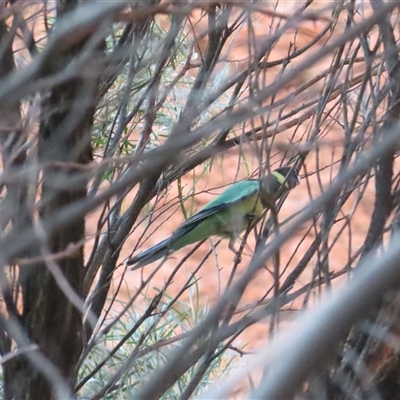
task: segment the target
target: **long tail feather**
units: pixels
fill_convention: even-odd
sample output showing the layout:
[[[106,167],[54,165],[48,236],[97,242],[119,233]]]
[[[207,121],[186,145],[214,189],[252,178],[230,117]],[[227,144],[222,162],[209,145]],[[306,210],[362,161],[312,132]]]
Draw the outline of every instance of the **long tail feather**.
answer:
[[[139,264],[132,269],[134,270],[157,260],[168,254],[171,249],[171,238],[168,238],[163,241],[147,250],[131,258],[126,261],[126,265],[130,265]]]

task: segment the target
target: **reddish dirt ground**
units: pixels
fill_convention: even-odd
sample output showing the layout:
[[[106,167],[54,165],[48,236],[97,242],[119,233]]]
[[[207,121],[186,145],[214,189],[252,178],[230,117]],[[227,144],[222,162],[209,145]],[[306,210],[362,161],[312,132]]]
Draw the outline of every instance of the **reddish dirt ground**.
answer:
[[[239,157],[239,150],[232,150],[222,158],[216,159],[211,169],[205,175],[200,167],[196,171],[198,179],[195,190],[200,193],[194,197],[193,211],[198,210],[217,194],[222,193],[221,185],[227,185],[238,179],[247,177],[258,168],[258,159],[250,146],[245,149],[246,159]],[[233,262],[233,254],[228,248],[228,241],[223,241],[206,262],[197,274],[200,302],[211,306],[223,291],[230,275]],[[300,186],[290,193],[280,213],[280,222],[309,203],[310,191],[315,195],[321,192],[320,184],[313,175],[308,179],[311,189],[304,179]],[[305,23],[298,32],[290,31],[281,38],[271,58],[279,59],[287,54],[289,43],[295,41],[297,48],[305,45],[323,28],[324,21]],[[149,248],[170,235],[184,219],[183,213],[176,205],[161,219],[165,220],[149,238],[145,243],[141,244],[137,252]],[[315,237],[312,229],[308,234],[305,241],[297,248],[299,241],[307,231],[308,224],[283,247],[281,254],[281,263],[284,267],[289,259],[293,257],[288,266],[288,272],[299,261],[307,247]],[[185,264],[177,274],[168,291],[170,295],[175,295],[210,248],[211,243],[216,243],[218,239],[214,238],[202,246]],[[270,288],[272,281],[271,273],[266,268],[258,274],[244,294],[241,304],[247,304],[255,301],[266,295],[266,291]],[[358,245],[363,238],[368,220],[366,216],[373,203],[373,195],[368,193],[353,219],[352,228],[353,247]],[[152,280],[147,295],[150,296],[162,287],[179,260],[189,251],[190,247],[177,252],[168,259]],[[247,33],[243,30],[236,38],[236,42],[232,44],[229,60],[239,60],[231,64],[231,75],[246,67],[247,47]],[[142,276],[147,276],[153,270],[155,263],[139,271],[127,272],[120,294],[121,299],[128,300],[140,285]],[[245,331],[236,342],[236,345],[250,344],[247,348],[252,348],[265,339],[269,331],[269,325],[267,321],[257,324]],[[334,271],[339,270],[348,261],[347,238],[336,242],[329,267]],[[329,146],[318,153],[312,153],[306,162],[307,171],[311,172],[315,170],[317,163],[331,164],[332,148]],[[121,255],[121,262],[129,256],[136,245],[140,233],[146,225],[145,220],[124,244]],[[329,66],[328,59],[322,65],[318,65],[315,69],[307,71],[282,92],[287,94],[297,85],[304,82],[317,73]],[[260,17],[255,23],[260,43],[267,37],[268,33],[263,31],[268,24],[268,17]],[[309,282],[316,261],[312,261],[309,268],[303,273],[296,285],[300,286]],[[250,259],[251,251],[246,249],[236,276],[240,276],[247,267]],[[189,174],[181,180],[185,192],[193,186],[193,175]],[[339,126],[333,126],[329,137],[333,139],[342,137]],[[177,188],[174,184],[169,190],[167,198],[176,200]],[[329,168],[322,176],[322,184],[326,186],[331,178]],[[88,234],[93,230],[97,215],[93,215],[88,222]],[[291,319],[296,312],[282,313],[282,320]],[[123,269],[117,271],[115,281],[116,286]],[[253,234],[249,240],[250,249],[254,248]],[[298,300],[291,308],[295,309],[303,303]],[[283,141],[294,131],[281,135]],[[180,298],[184,301],[188,299],[188,292]],[[271,80],[277,71],[271,73]],[[281,158],[278,154],[274,162]],[[307,122],[307,130],[311,122]]]

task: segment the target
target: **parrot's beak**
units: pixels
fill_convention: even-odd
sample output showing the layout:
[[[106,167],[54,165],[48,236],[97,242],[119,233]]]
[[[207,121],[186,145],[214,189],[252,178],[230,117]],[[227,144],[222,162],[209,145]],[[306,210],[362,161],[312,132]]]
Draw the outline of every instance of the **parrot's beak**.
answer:
[[[289,190],[291,190],[300,184],[300,181],[299,172],[297,168],[292,168],[292,170],[287,178],[287,180],[286,185]]]

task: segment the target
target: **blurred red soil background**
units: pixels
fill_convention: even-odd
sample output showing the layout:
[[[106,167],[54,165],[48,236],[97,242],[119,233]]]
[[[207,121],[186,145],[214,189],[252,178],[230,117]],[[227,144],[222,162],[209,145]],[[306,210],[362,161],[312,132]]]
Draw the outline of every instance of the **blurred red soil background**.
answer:
[[[194,212],[224,190],[224,186],[248,177],[258,169],[259,161],[253,145],[248,144],[240,148],[232,149],[221,157],[217,157],[210,168],[205,172],[203,167],[198,167],[195,171],[195,176],[191,173],[183,177],[181,182],[184,193],[189,193],[195,178],[197,182],[195,188],[197,195],[188,199],[186,206]],[[308,204],[311,196],[317,196],[335,175],[335,167],[326,168],[320,175],[320,182],[312,172],[331,164],[340,154],[340,146],[329,143],[341,141],[343,136],[340,126],[333,123],[325,137],[327,145],[316,151],[312,151],[305,162],[306,169],[301,171],[302,181],[299,187],[290,193],[280,212],[279,219],[283,221]],[[200,299],[198,302],[212,306],[224,290],[230,275],[234,257],[225,239],[214,251],[196,275]],[[136,249],[135,254],[156,244],[168,236],[185,220],[177,200],[178,190],[174,183],[168,190],[165,201],[173,201],[174,206],[168,209],[159,220],[152,225],[151,230],[158,227],[152,235],[149,230],[144,237],[148,239]],[[298,28],[288,31],[280,38],[268,60],[277,60],[287,56],[289,49],[294,46],[300,48],[311,42],[322,30],[327,23],[322,18],[303,22]],[[228,45],[224,64],[219,65],[220,70],[229,66],[229,76],[233,76],[247,68],[249,40],[248,30],[244,26],[237,34],[234,41]],[[299,243],[311,225],[305,226],[285,245],[280,254],[282,267],[286,265],[291,257],[286,274],[297,264],[310,244],[315,238],[315,232],[311,229],[299,247]],[[370,189],[364,197],[362,203],[355,211],[351,224],[353,246],[357,246],[363,241],[369,219],[367,216],[373,205],[373,193]],[[218,239],[212,238],[190,257],[175,277],[167,292],[171,296],[175,295],[186,282],[190,274],[194,270],[210,248]],[[187,247],[169,257],[153,278],[146,294],[150,297],[163,287],[166,280],[176,265],[192,247]],[[258,274],[244,294],[241,305],[257,301],[264,296],[274,280],[266,268]],[[141,270],[126,273],[118,297],[127,302],[142,282],[142,277],[148,276],[158,263],[154,263]],[[246,350],[253,348],[268,336],[269,327],[268,320],[263,323],[258,323],[246,330],[234,344],[239,347],[247,343]],[[270,26],[278,24],[282,19],[268,15],[258,14],[253,23],[256,40],[251,46],[259,46],[268,38]],[[330,261],[331,271],[339,271],[349,260],[349,242],[346,234],[336,242]],[[288,87],[282,88],[280,98],[292,92],[296,87],[330,67],[330,58],[297,76]],[[146,210],[141,213],[142,221],[126,241],[121,252],[121,263],[130,256],[146,226]],[[286,143],[293,136],[298,139],[310,131],[313,122],[312,117],[301,126],[289,129],[279,134],[279,142]],[[249,248],[245,249],[238,271],[238,276],[247,268],[254,245],[254,234],[249,236]],[[295,285],[299,287],[310,282],[315,266],[314,259]],[[287,2],[275,11],[284,15],[290,15],[300,5]],[[88,236],[94,235],[98,214],[96,213],[88,218],[87,226]],[[198,22],[197,16],[193,14],[194,28],[197,35],[207,28],[205,20]],[[266,71],[266,84],[270,83],[280,71],[280,67]],[[124,268],[122,264],[114,277],[114,291],[118,287]],[[273,168],[277,168],[283,155],[278,152],[271,162]],[[302,306],[302,298],[289,307],[291,311],[298,309]],[[296,312],[290,312],[282,314],[282,319],[291,318]],[[188,301],[189,294],[187,290],[181,297],[181,301]],[[313,46],[316,52],[319,46],[323,46],[323,39]],[[133,199],[135,190],[127,196],[127,203]],[[133,307],[141,310],[140,297]],[[165,203],[163,198],[156,208],[162,210],[159,205]],[[87,257],[92,242],[88,242]],[[316,7],[327,6],[320,2]],[[306,180],[304,176],[306,171],[309,175]],[[351,209],[351,198],[347,205]],[[201,48],[207,43],[200,43]],[[271,261],[267,266],[272,267]]]

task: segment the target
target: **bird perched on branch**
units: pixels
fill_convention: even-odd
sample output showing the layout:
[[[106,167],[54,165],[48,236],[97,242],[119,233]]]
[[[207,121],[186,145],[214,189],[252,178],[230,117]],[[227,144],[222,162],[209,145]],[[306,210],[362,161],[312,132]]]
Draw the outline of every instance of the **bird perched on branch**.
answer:
[[[236,253],[234,246],[235,241],[248,226],[260,217],[265,209],[274,209],[276,200],[284,193],[296,187],[300,182],[297,168],[285,166],[275,170],[270,174],[260,179],[252,179],[238,182],[233,184],[222,193],[186,221],[168,238],[147,250],[127,260],[126,265],[132,265],[137,264],[133,269],[139,268],[188,245],[204,240],[214,235],[230,239],[229,248]]]

